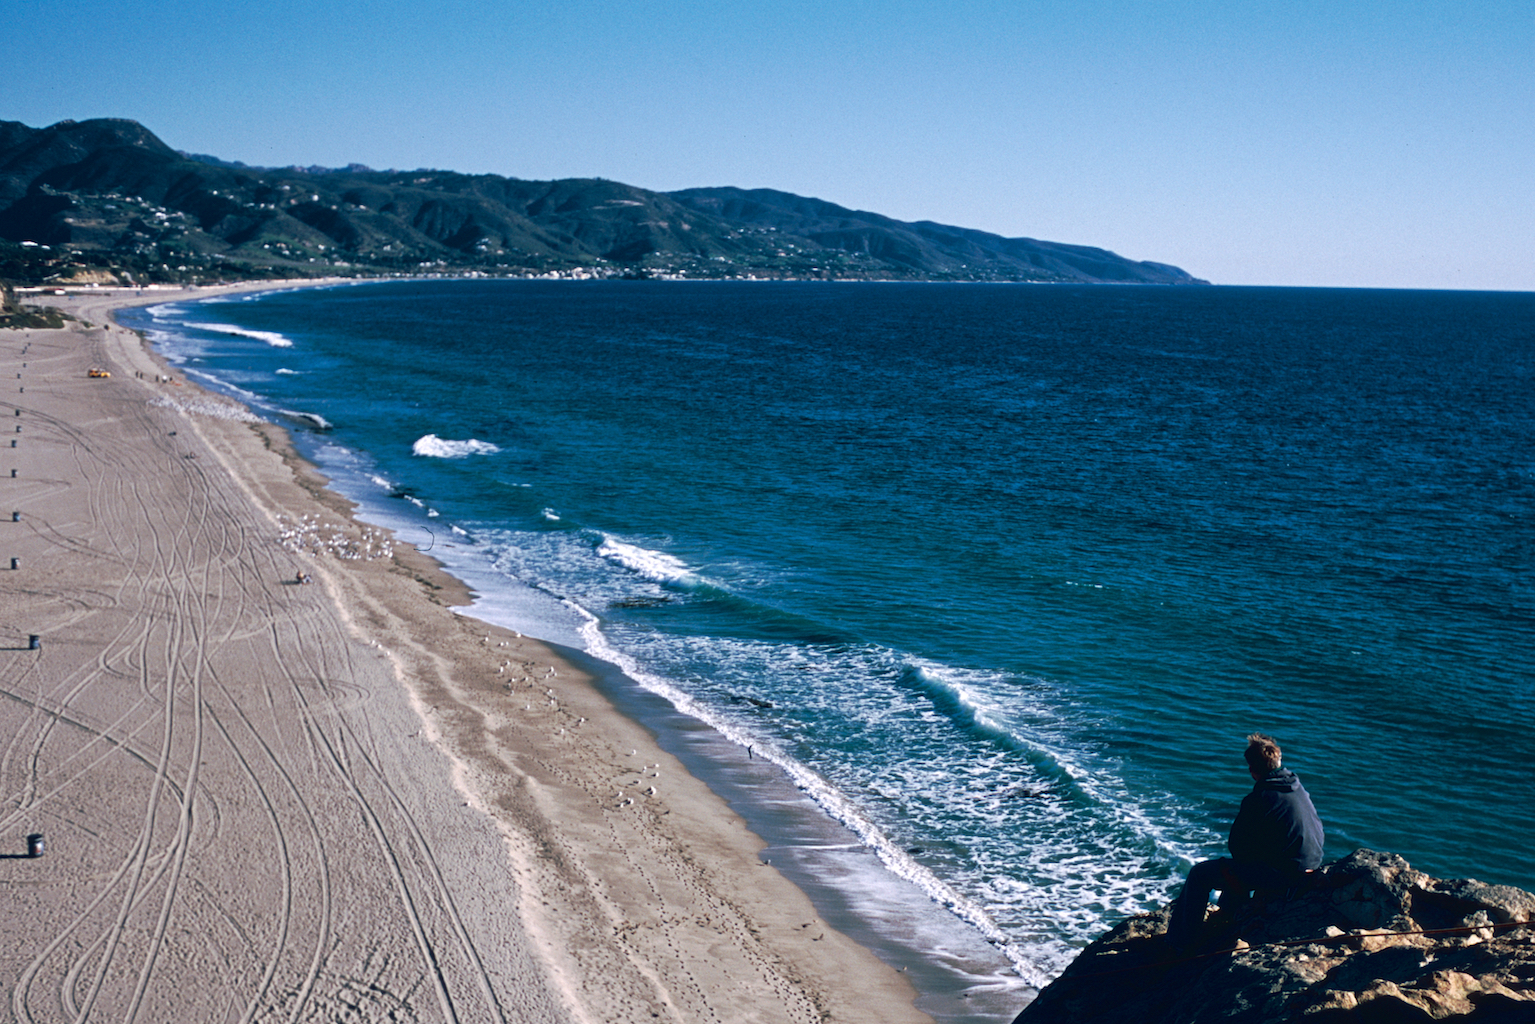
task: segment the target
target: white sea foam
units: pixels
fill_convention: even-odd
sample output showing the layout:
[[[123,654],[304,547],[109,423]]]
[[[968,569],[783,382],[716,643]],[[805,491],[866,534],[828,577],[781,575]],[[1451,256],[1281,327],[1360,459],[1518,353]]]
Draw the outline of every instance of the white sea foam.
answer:
[[[686,564],[679,559],[666,553],[648,549],[605,535],[596,552],[602,557],[656,582],[667,583],[686,581],[694,578]]]
[[[288,368],[279,368],[274,372],[279,375],[299,375],[300,371],[293,370]]]
[[[896,876],[906,879],[936,902],[978,929],[986,939],[1003,951],[1025,982],[1038,987],[1048,983],[1051,974],[1012,944],[981,905],[961,894],[908,854],[829,781],[782,749],[777,741],[751,734],[673,685],[669,680],[647,671],[635,660],[608,642],[594,616],[574,604],[570,606],[586,620],[582,632],[586,651],[619,667],[627,676],[671,702],[682,713],[703,722],[733,742],[750,749],[779,766],[800,789],[834,819],[850,829]]]
[[[154,349],[162,355],[173,365],[184,365],[192,358],[203,355],[207,350],[207,343],[173,331],[154,327],[144,329],[144,335]]]
[[[993,696],[996,690],[969,684],[963,671],[916,659],[918,675],[927,689],[940,689],[959,706],[973,729],[1010,746],[1044,756],[1081,792],[1099,807],[1112,808],[1120,822],[1174,858],[1185,860],[1197,857],[1199,849],[1154,820],[1142,811],[1143,801],[1131,796],[1117,777],[1097,769],[1089,769],[1080,763],[1077,755],[1045,730],[1034,728],[1019,720],[1020,712],[1017,702],[1005,703]]]
[[[495,454],[501,450],[496,444],[475,439],[461,440],[451,440],[443,439],[434,434],[427,434],[415,441],[412,446],[413,455],[420,456],[442,458],[463,458],[473,455],[482,455]]]
[[[285,348],[294,346],[292,340],[279,333],[253,330],[225,324],[195,323],[188,322],[184,326],[188,328],[249,338],[262,341],[272,346]]]
[[[211,389],[222,392],[231,393],[238,399],[250,405],[260,405],[262,401],[262,396],[248,389],[240,387],[221,377],[204,370],[189,368],[185,371],[189,379],[195,379],[202,382]]]

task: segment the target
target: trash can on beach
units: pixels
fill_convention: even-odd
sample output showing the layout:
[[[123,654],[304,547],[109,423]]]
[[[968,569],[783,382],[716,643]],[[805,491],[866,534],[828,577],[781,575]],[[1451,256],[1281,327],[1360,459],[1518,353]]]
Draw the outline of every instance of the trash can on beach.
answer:
[[[40,857],[44,854],[45,850],[44,836],[40,833],[34,833],[27,836],[27,855],[31,858],[36,858]]]

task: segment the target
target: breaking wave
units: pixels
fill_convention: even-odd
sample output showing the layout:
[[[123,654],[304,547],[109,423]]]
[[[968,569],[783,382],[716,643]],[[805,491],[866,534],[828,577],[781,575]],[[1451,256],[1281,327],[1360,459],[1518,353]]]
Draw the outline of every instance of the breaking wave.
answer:
[[[262,341],[274,347],[287,348],[293,346],[293,341],[280,333],[246,329],[231,325],[203,323],[186,323],[185,327],[217,333],[250,338]]]
[[[415,441],[412,446],[413,455],[440,458],[463,458],[473,455],[485,455],[497,453],[501,450],[497,445],[475,439],[461,440],[451,440],[443,439],[434,434],[427,434]]]

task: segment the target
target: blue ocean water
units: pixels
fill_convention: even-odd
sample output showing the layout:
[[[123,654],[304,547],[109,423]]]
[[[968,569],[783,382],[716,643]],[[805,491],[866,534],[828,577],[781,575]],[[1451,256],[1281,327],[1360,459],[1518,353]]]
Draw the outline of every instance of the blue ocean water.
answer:
[[[784,769],[887,863],[1003,947],[1026,979],[1048,977],[1110,922],[1164,900],[1191,859],[1216,854],[1248,781],[1240,757],[1247,731],[1273,733],[1308,786],[1327,826],[1329,857],[1363,846],[1399,852],[1424,871],[1535,888],[1530,842],[1535,586],[1535,295],[1236,288],[1181,289],[821,283],[425,281],[369,284],[167,304],[124,315],[188,374],[283,422],[342,490],[476,587],[481,616],[594,653]]]

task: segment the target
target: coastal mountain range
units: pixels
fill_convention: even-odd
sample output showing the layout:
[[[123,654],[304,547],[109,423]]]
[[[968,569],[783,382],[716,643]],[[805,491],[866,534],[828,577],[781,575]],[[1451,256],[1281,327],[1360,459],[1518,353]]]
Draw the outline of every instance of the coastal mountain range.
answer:
[[[1101,248],[1003,236],[930,222],[906,222],[780,191],[725,187],[656,192],[604,179],[530,180],[436,170],[376,171],[363,166],[263,168],[177,151],[131,119],[95,119],[40,128],[0,120],[0,277],[40,282],[197,281],[265,276],[394,273],[597,276],[1186,284],[1204,283],[1173,265],[1127,259]]]

